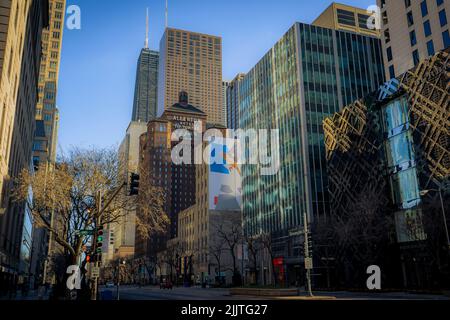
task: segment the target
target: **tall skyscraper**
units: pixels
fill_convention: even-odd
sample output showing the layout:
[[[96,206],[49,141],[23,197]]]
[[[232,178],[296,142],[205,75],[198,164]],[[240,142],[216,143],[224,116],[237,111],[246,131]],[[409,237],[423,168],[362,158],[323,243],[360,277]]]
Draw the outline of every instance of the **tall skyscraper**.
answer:
[[[42,140],[41,138],[35,140],[33,160],[36,165],[43,164],[49,161],[53,163],[56,159],[59,122],[59,112],[56,106],[58,85],[61,52],[63,35],[66,0],[49,0],[50,6],[50,22],[49,27],[44,30],[43,35],[42,55],[38,89],[39,99],[36,108],[36,120],[42,120],[44,123],[44,127],[47,140],[48,140],[46,153],[41,151],[45,149],[41,146]]]
[[[138,61],[133,109],[132,122],[141,121],[145,123],[156,118],[157,114],[158,69],[159,61],[159,53],[148,48],[143,48]]]
[[[207,114],[207,123],[226,125],[226,116],[223,110],[222,64],[222,42],[220,37],[181,30],[171,28],[167,28],[160,43],[160,57],[158,91],[158,116],[162,115],[164,111],[173,105],[178,102],[178,96],[181,91],[186,91],[189,95],[191,103],[199,108]]]
[[[29,283],[31,274],[30,265],[32,246],[32,217],[26,204],[14,202],[11,196],[14,182],[19,176],[22,170],[31,168],[32,145],[35,128],[34,116],[37,99],[37,87],[41,55],[42,29],[48,25],[48,1],[44,0],[28,1],[0,1],[1,14],[0,33],[0,75],[0,139],[0,258],[0,288],[8,290],[10,285]]]
[[[382,25],[382,40],[386,74],[390,78],[395,78],[403,74],[415,66],[421,61],[450,46],[450,26],[449,22],[450,14],[450,0],[407,0],[403,1],[391,0],[377,0],[378,5],[381,9]]]
[[[375,90],[385,80],[380,39],[352,32],[340,31],[300,23],[296,23],[243,79],[240,85],[239,114],[239,127],[245,129],[278,129],[280,138],[280,170],[275,176],[260,176],[260,165],[243,165],[244,224],[246,233],[252,237],[269,232],[273,238],[273,248],[278,267],[277,274],[288,275],[282,281],[293,283],[302,270],[294,267],[301,263],[303,218],[306,213],[311,222],[324,222],[329,211],[324,138],[322,122],[324,118],[338,111],[351,102]]]
[[[134,122],[141,121],[146,123],[156,118],[157,114],[158,75],[159,63],[159,53],[149,49],[149,17],[148,10],[147,8],[146,31],[146,35],[144,48],[141,51],[138,61],[135,88],[135,93],[133,107],[132,121]]]

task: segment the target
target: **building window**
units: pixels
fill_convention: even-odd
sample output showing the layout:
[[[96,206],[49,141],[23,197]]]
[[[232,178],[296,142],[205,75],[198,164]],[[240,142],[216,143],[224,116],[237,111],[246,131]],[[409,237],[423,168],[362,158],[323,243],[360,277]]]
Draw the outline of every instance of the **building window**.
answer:
[[[413,16],[412,11],[411,11],[407,13],[407,17],[408,25],[409,27],[413,25],[414,25],[414,20]]]
[[[390,78],[393,79],[395,78],[395,69],[393,65],[392,64],[389,68],[389,70]]]
[[[437,1],[437,6],[439,6],[443,4],[444,2],[444,0],[437,0],[436,3]]]
[[[398,128],[402,127],[407,124],[409,119],[408,116],[408,108],[407,101],[404,97],[390,102],[383,111],[384,125],[384,130],[389,134]]]
[[[421,9],[422,17],[424,17],[428,15],[428,9],[426,0],[425,0],[421,2]]]
[[[420,58],[418,50],[414,50],[412,54],[413,56],[414,67],[415,66],[417,66],[419,64],[420,60]]]
[[[450,45],[450,34],[448,29],[447,31],[443,32],[443,33],[442,36],[443,34],[444,49],[448,48]]]
[[[415,46],[417,43],[417,39],[416,35],[415,30],[414,30],[410,32],[410,40],[411,46]]]
[[[404,0],[405,6],[407,8],[409,8],[411,5],[411,0]]]
[[[387,13],[386,11],[383,11],[382,16],[383,24],[386,25],[389,23]],[[369,18],[365,19],[368,20],[368,19]],[[367,23],[366,24],[367,26]]]
[[[446,13],[445,9],[441,11],[440,10],[439,15],[440,23],[441,27],[443,27],[447,25],[447,20]]]
[[[412,168],[404,171],[401,171],[397,174],[391,178],[392,187],[393,193],[393,199],[395,203],[405,209],[415,206],[420,198],[418,182],[417,173],[416,168]]]
[[[427,46],[428,54],[429,56],[433,56],[435,53],[434,44],[432,40],[431,40],[427,42]]]
[[[338,21],[341,24],[343,24],[351,26],[356,26],[356,22],[355,15],[353,12],[345,10],[338,9],[337,11]]]
[[[390,41],[390,34],[389,29],[386,29],[384,33],[385,41],[385,43],[389,43]]]
[[[389,47],[387,49],[387,58],[389,62],[392,61],[393,57],[392,53],[392,49],[393,48]]]
[[[428,21],[424,22],[424,31],[425,37],[429,37],[432,34],[431,27],[429,19]]]

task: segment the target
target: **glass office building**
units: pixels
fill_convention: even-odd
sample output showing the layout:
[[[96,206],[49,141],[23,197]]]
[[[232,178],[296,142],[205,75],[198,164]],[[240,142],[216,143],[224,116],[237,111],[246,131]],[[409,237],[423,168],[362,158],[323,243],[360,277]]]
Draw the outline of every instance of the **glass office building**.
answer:
[[[373,37],[296,23],[283,37],[240,82],[239,127],[243,129],[278,129],[280,133],[280,142],[281,168],[278,174],[273,176],[261,176],[258,166],[243,166],[243,182],[244,210],[246,232],[251,235],[270,232],[286,233],[302,226],[303,213],[307,213],[312,219],[326,217],[328,210],[324,136],[322,123],[325,118],[341,110],[343,106],[374,91],[384,80],[384,75],[380,41]]]
[[[281,166],[278,174],[271,176],[261,176],[259,165],[243,165],[244,224],[247,235],[256,236],[269,233],[273,238],[273,251],[283,269],[277,273],[286,275],[294,274],[288,269],[301,263],[303,218],[306,213],[312,223],[325,221],[329,211],[323,121],[327,117],[341,110],[345,105],[374,91],[385,81],[380,40],[375,37],[314,26],[297,22],[239,83],[239,129],[278,129],[280,137],[280,160]],[[249,150],[258,146],[249,146]],[[286,281],[292,281],[288,275]]]

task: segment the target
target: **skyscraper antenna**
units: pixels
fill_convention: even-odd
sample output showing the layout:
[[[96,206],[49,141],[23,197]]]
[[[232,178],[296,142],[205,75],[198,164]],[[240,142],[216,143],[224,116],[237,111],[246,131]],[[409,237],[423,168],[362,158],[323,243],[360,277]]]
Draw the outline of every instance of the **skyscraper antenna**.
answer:
[[[146,16],[146,33],[145,44],[145,48],[148,49],[149,45],[149,10],[147,7]]]
[[[168,26],[168,0],[166,0],[165,16],[165,27],[167,30]]]

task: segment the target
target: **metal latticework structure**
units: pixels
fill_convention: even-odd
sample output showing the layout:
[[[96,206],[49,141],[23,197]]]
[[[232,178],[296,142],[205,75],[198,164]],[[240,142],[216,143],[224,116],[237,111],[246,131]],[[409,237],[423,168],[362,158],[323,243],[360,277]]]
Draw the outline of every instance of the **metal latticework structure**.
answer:
[[[325,140],[329,181],[329,192],[332,211],[336,213],[345,212],[361,193],[368,191],[375,192],[389,205],[389,200],[386,195],[389,182],[386,176],[387,170],[383,142],[383,122],[381,114],[381,110],[392,98],[405,95],[408,99],[409,109],[409,124],[414,140],[414,146],[420,182],[423,189],[432,188],[447,189],[449,185],[450,165],[450,113],[449,100],[450,86],[449,81],[450,69],[449,64],[450,50],[446,50],[421,63],[415,68],[409,71],[400,78],[391,80],[366,99],[357,101],[346,107],[340,112],[324,121]]]
[[[449,80],[450,74],[450,50],[446,50],[421,63],[414,69],[409,71],[401,77],[400,86],[400,90],[405,91],[409,98],[410,111],[409,111],[410,125],[414,135],[415,150],[418,161],[420,178],[424,189],[435,188],[440,188],[444,190],[449,188],[450,166],[450,107],[449,102],[450,84]]]
[[[378,120],[378,113],[371,113],[366,106],[370,104],[370,99],[357,101],[346,107],[339,113],[335,114],[332,118],[328,118],[324,121],[325,141],[327,156],[329,180],[329,192],[332,211],[334,213],[347,211],[350,205],[356,202],[361,192],[376,191],[381,199],[386,199],[386,184],[383,174],[383,165],[380,154],[382,146],[382,142],[380,138]]]

